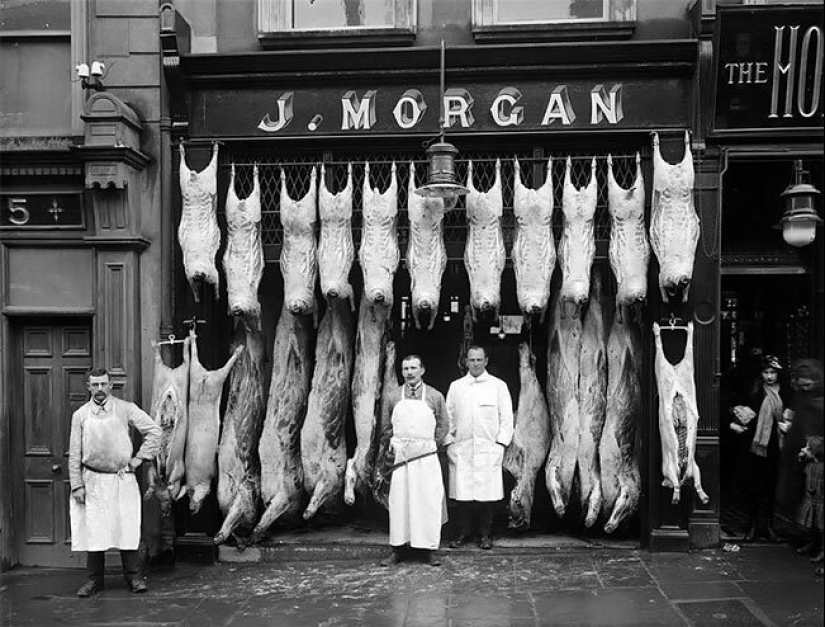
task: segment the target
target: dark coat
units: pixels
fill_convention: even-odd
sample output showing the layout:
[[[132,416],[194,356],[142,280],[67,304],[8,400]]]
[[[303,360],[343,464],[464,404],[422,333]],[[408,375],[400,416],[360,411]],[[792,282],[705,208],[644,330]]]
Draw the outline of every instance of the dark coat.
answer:
[[[795,413],[791,428],[787,434],[781,455],[780,470],[776,500],[778,505],[787,512],[793,513],[802,500],[804,489],[804,467],[798,460],[798,454],[805,445],[808,437],[814,435],[823,436],[825,422],[823,404],[823,375],[821,363],[817,360],[802,360],[794,365],[794,373],[806,375],[815,382],[809,391],[797,390],[794,396],[793,407]]]

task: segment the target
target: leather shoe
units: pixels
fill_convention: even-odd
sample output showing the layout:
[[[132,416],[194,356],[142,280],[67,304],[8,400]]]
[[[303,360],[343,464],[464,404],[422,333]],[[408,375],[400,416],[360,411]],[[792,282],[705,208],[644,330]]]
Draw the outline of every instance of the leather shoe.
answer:
[[[493,544],[489,536],[483,536],[479,543],[480,548],[484,550],[490,550],[493,548]]]
[[[77,596],[83,598],[89,597],[102,591],[103,589],[103,583],[97,580],[89,579],[77,590]]]
[[[437,557],[434,551],[428,551],[423,558],[423,563],[433,567],[441,566],[441,561]]]
[[[449,546],[454,549],[461,548],[466,542],[468,538],[464,535],[460,535],[450,542]]]
[[[136,579],[129,582],[130,587],[132,592],[136,594],[140,594],[148,592],[148,587],[144,580],[140,579]]]
[[[402,560],[400,555],[397,551],[393,551],[389,557],[381,561],[380,564],[381,566],[388,567],[393,566],[399,564]]]

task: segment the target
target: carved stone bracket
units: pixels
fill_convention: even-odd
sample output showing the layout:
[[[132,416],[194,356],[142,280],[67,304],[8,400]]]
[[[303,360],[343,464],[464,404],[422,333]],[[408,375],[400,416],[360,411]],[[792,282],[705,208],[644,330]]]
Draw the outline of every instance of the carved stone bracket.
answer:
[[[184,87],[180,64],[180,55],[189,53],[191,45],[191,31],[190,26],[183,16],[177,12],[172,2],[166,2],[160,6],[160,38],[164,76],[172,121],[173,131],[178,135],[186,135],[189,123],[189,101],[188,92]]]

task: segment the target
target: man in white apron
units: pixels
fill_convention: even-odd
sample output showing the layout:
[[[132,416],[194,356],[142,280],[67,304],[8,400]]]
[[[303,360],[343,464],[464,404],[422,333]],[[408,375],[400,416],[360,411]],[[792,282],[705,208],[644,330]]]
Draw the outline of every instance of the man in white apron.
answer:
[[[441,527],[447,519],[446,504],[441,468],[437,452],[443,445],[449,428],[444,396],[421,380],[425,371],[421,357],[409,354],[402,362],[402,373],[405,383],[389,402],[390,424],[382,424],[382,435],[389,436],[394,457],[390,482],[389,505],[390,533],[389,542],[393,549],[392,555],[381,564],[389,566],[401,562],[403,549],[406,545],[423,552],[423,560],[434,567],[440,564],[433,553],[439,548]]]
[[[89,372],[87,386],[92,395],[91,399],[72,415],[69,455],[69,471],[72,494],[70,504],[72,551],[87,551],[88,580],[78,589],[78,596],[87,597],[103,590],[105,551],[112,548],[120,549],[124,575],[133,593],[147,592],[147,586],[140,572],[140,559],[137,551],[140,539],[141,517],[141,499],[135,472],[145,460],[152,460],[158,452],[161,439],[161,428],[144,412],[133,403],[111,396],[112,388],[108,373],[104,368]],[[144,437],[142,448],[134,455],[129,430],[130,425],[136,428]]]
[[[512,400],[506,383],[485,371],[488,361],[485,350],[478,346],[470,346],[467,355],[468,374],[450,384],[446,400],[450,426],[449,445],[447,451],[449,463],[449,496],[456,501],[458,536],[449,546],[456,548],[462,546],[470,536],[473,516],[478,520],[479,545],[483,549],[492,549],[491,530],[494,504],[503,498],[502,462],[505,449],[512,440],[514,428]]]

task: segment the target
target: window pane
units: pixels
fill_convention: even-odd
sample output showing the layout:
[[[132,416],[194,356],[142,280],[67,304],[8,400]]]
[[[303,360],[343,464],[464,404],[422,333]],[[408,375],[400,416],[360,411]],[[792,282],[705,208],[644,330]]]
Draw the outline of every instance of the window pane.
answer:
[[[503,23],[569,21],[592,19],[601,20],[606,18],[606,0],[496,0],[496,23]]]
[[[395,22],[394,10],[395,0],[292,0],[293,16],[293,29],[323,29],[353,27],[393,27]]]
[[[40,0],[36,1],[28,0],[3,0],[0,4],[2,11],[2,18],[0,18],[0,31],[13,31],[26,30],[41,31],[70,30],[70,0]]]
[[[68,96],[71,85],[71,52],[69,39],[59,41],[29,40],[0,40],[0,132],[7,135],[71,135],[71,100]]]

